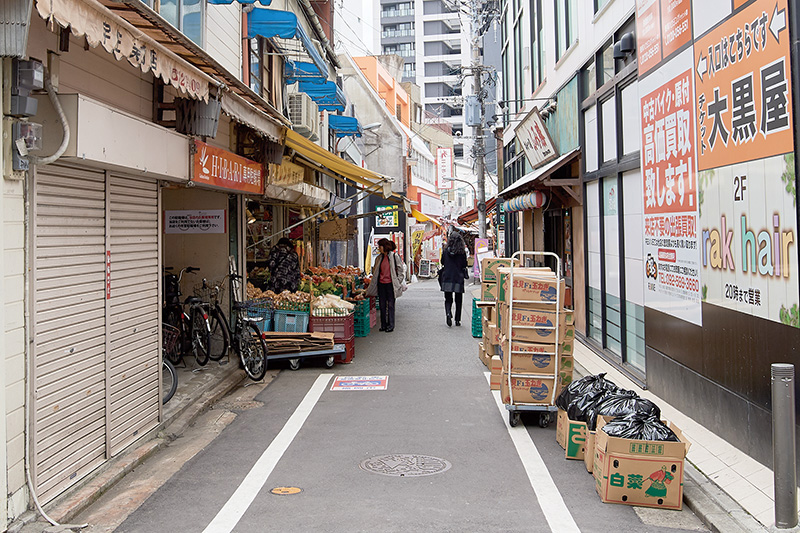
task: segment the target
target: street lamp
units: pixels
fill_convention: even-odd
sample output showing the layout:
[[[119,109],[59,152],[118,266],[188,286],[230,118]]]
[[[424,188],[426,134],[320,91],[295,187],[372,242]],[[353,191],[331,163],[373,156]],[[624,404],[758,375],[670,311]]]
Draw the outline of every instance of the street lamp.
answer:
[[[473,190],[474,196],[473,194],[474,202],[472,203],[476,204],[477,202],[477,191],[475,187],[472,183],[468,181],[455,178],[445,178],[449,181],[455,181],[469,185]]]

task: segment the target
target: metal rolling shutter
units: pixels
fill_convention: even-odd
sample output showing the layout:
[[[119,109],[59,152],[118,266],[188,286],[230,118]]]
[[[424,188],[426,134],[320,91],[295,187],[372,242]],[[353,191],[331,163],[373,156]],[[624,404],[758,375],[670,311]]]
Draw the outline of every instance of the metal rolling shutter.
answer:
[[[33,275],[32,285],[34,308],[32,336],[34,359],[33,398],[34,480],[40,499],[48,501],[103,462],[106,456],[105,397],[106,306],[105,301],[105,175],[101,172],[54,165],[36,169],[34,186]]]
[[[110,231],[108,238],[111,262],[111,297],[109,301],[108,336],[109,342],[109,422],[110,452],[113,456],[159,423],[158,320],[159,304],[158,291],[159,275],[158,252],[158,188],[156,180],[124,177],[111,174],[109,178],[110,208]]]

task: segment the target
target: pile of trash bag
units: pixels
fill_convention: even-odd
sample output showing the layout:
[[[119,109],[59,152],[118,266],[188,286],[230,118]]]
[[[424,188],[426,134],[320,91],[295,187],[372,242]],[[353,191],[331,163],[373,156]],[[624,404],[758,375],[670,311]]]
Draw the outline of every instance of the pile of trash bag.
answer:
[[[640,440],[673,441],[679,440],[672,430],[661,422],[660,408],[650,400],[640,398],[636,392],[619,388],[616,384],[605,378],[606,373],[591,375],[573,382],[560,393],[555,403],[558,408],[566,411],[570,420],[586,422],[589,430],[596,430],[598,416],[616,417],[603,427],[605,432],[613,436]]]
[[[601,430],[611,436],[629,439],[657,441],[668,441],[679,442],[679,439],[673,431],[660,420],[654,416],[635,412],[614,419],[603,426]]]

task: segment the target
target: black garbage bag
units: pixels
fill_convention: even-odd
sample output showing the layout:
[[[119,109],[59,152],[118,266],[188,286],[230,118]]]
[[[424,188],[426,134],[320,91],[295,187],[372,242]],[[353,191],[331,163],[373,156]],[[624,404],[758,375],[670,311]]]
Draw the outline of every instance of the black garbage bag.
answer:
[[[606,398],[614,395],[617,391],[601,388],[595,388],[588,391],[584,396],[576,398],[569,406],[567,410],[568,416],[570,420],[588,422],[587,417],[590,410],[596,403],[601,402]]]
[[[639,398],[637,392],[621,389],[609,395],[602,397],[587,409],[586,415],[588,428],[593,431],[596,430],[597,416],[609,416],[616,417],[638,412],[647,415],[651,415],[660,420],[661,414],[659,407],[650,400]]]
[[[583,397],[588,394],[598,391],[617,390],[618,387],[611,381],[605,379],[605,372],[597,375],[590,375],[573,382],[561,392],[556,400],[556,406],[563,410],[568,411],[571,404],[579,398]]]
[[[611,436],[630,439],[656,441],[668,441],[679,442],[680,440],[675,433],[655,416],[635,412],[624,416],[616,418],[603,426],[602,430]]]

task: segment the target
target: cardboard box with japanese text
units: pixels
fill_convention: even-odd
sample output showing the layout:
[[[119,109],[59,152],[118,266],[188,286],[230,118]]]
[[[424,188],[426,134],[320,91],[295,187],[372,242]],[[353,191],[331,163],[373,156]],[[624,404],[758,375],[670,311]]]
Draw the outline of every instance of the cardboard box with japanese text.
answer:
[[[548,405],[552,403],[554,395],[555,379],[538,379],[512,376],[511,380],[513,392],[513,404],[544,404]],[[503,371],[501,381],[501,397],[505,405],[511,403],[508,384],[508,373]]]
[[[488,258],[483,258],[481,262],[481,281],[486,282],[494,283],[498,281],[497,272],[498,267],[511,267],[511,258],[500,258],[490,257]],[[519,265],[519,261],[518,259],[514,261],[515,266]]]
[[[567,314],[562,312],[558,318],[560,334],[556,333],[556,311],[551,311],[517,308],[513,309],[510,319],[506,318],[508,309],[505,304],[501,304],[502,312],[506,313],[500,320],[501,333],[506,337],[510,337],[512,341],[521,341],[540,344],[555,344],[569,335],[574,338],[574,325],[571,332],[568,331]],[[509,325],[511,330],[509,333]]]
[[[514,305],[526,308],[552,310],[556,308],[563,308],[565,290],[566,286],[564,280],[559,281],[555,275],[548,269],[543,270],[518,268],[514,269],[513,284],[513,290],[508,288],[511,281],[511,268],[498,268],[499,277],[497,299],[509,303],[510,298],[513,294]]]
[[[501,361],[499,356],[492,356],[490,362],[491,377],[490,380],[490,390],[500,390],[500,381],[502,373],[502,366]]]
[[[487,302],[492,301],[497,301],[498,291],[498,287],[497,283],[483,282],[481,285],[481,301]]]
[[[584,460],[586,449],[586,444],[587,426],[585,422],[569,420],[566,411],[559,409],[557,418],[556,439],[559,445],[565,449],[565,459]]]
[[[618,438],[610,436],[601,429],[607,420],[602,416],[598,421],[598,426],[595,436],[595,448],[593,466],[593,474],[595,481],[595,487],[603,502],[642,506],[678,510],[682,508],[684,473],[684,463],[690,444],[675,425],[669,425],[681,442],[650,441]]]
[[[554,374],[557,370],[563,370],[567,367],[572,370],[572,357],[562,357],[557,361],[557,352],[564,349],[561,344],[540,344],[515,341],[511,343],[511,357],[505,357],[508,350],[508,341],[501,335],[500,353],[503,360],[504,369],[508,370],[509,359],[515,372],[538,374]]]

